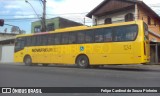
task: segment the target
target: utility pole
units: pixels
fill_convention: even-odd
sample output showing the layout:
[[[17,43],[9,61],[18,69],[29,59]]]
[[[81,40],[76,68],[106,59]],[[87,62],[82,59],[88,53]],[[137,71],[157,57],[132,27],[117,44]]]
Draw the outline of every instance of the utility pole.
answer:
[[[42,30],[40,31],[45,32],[46,32],[46,0],[42,0],[43,4],[43,10],[42,23]]]
[[[28,0],[25,0],[26,3],[30,4],[30,5],[35,13],[39,19],[41,19],[41,24],[42,28],[41,26],[41,32],[46,32],[46,0],[41,0],[43,4],[43,16],[40,18],[39,16],[33,7],[31,3],[28,2]]]

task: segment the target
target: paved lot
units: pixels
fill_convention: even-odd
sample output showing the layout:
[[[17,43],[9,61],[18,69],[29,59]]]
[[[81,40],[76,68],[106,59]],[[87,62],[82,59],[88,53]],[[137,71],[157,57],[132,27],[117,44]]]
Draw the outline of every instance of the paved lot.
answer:
[[[112,66],[107,66],[100,68],[83,69],[77,68],[74,66],[61,66],[51,65],[47,67],[38,66],[34,66],[30,67],[29,66],[25,66],[22,64],[0,64],[0,86],[7,87],[160,87],[160,65],[132,65],[128,66],[124,65]],[[98,95],[100,94],[88,94],[90,95],[82,94],[55,94],[50,96],[72,96],[70,95],[79,96],[130,96],[137,96],[133,94],[132,95],[126,94],[125,95],[109,94],[108,95],[104,94]],[[159,96],[159,94],[149,94],[151,95],[144,94],[146,95],[141,94],[140,96]]]

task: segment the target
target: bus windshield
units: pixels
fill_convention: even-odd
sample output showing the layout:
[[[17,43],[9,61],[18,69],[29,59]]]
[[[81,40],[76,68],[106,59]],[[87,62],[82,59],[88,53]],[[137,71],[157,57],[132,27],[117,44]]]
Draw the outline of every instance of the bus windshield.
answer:
[[[24,48],[24,39],[22,38],[17,38],[15,42],[15,52],[16,52]]]

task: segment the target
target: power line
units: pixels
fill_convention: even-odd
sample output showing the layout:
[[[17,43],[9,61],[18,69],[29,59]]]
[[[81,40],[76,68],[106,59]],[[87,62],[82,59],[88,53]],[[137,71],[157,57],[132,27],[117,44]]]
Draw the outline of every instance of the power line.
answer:
[[[26,0],[24,1],[29,4],[39,19],[41,19],[34,8],[31,3]]]
[[[83,12],[81,13],[70,13],[58,14],[45,14],[47,15],[51,15],[53,16],[62,15],[60,16],[65,15],[76,15],[87,14],[89,12]],[[23,16],[32,15],[36,15],[34,14],[20,14],[18,15],[14,14],[10,14],[8,15],[0,15],[1,16],[14,16],[14,15],[19,16]],[[40,16],[42,14],[37,14]]]
[[[24,2],[26,0],[0,0],[1,1],[5,2],[10,1],[8,2],[13,1],[23,1]],[[37,0],[28,0],[31,1],[39,1]]]
[[[11,19],[4,19],[5,21],[8,20],[6,21],[11,20],[30,20],[39,19],[37,18],[15,18],[17,19],[13,18],[14,19],[9,18]]]

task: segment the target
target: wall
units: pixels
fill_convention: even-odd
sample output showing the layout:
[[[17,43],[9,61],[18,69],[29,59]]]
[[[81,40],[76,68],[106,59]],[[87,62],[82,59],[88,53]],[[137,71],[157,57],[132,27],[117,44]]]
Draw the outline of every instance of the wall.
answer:
[[[78,23],[67,19],[61,18],[59,18],[59,20],[60,24],[59,22],[60,26],[58,27],[62,28],[71,27],[78,26],[82,26],[83,24]]]
[[[14,61],[14,45],[2,45],[4,46],[0,46],[1,48],[0,47],[1,51],[0,50],[1,54],[0,53],[1,57],[0,55],[1,59],[0,57],[0,63],[13,63]]]
[[[8,39],[16,38],[15,37],[16,34],[10,34],[4,33],[0,33],[0,41]]]
[[[159,21],[152,15],[150,14],[152,13],[148,13],[145,9],[140,6],[138,6],[138,12],[139,14],[138,19],[143,20],[147,25],[148,23],[148,15],[151,19],[151,25],[148,25],[150,31],[155,32],[155,33],[160,35],[160,21]],[[160,38],[157,37],[151,34],[150,34],[149,38],[150,36],[150,40],[155,39],[156,39],[157,42],[160,42]],[[155,26],[155,22],[156,20],[156,24]]]
[[[98,26],[99,25],[104,24],[106,18],[112,18],[112,23],[124,22],[125,20],[125,15],[129,13],[135,14],[135,9],[131,9],[129,10],[123,11],[112,14],[104,16],[98,17],[96,17],[97,21]]]
[[[59,18],[58,17],[56,18],[47,19],[46,21],[46,25],[52,23],[54,23],[55,30],[56,29],[60,28],[59,27]],[[35,21],[37,22],[32,22],[31,27],[31,33],[34,33],[34,27],[42,25],[41,24],[41,22],[39,21]]]
[[[79,26],[83,25],[81,24],[76,22],[66,19],[59,17],[55,18],[49,19],[46,20],[46,25],[53,23],[54,25],[54,29],[64,28],[67,27]],[[40,26],[41,24],[41,22],[39,21],[35,21],[37,22],[32,22],[32,26],[31,26],[32,28],[31,32],[32,30],[32,33],[34,33],[34,29],[36,26]]]
[[[0,45],[0,62],[2,58],[2,45]]]
[[[152,34],[149,34],[149,37],[150,41],[155,42],[159,42],[160,40],[160,38]]]

